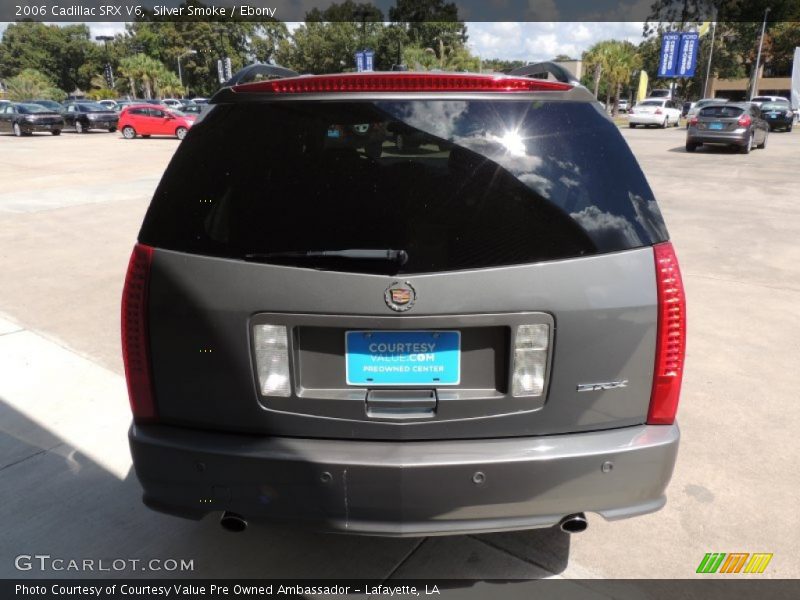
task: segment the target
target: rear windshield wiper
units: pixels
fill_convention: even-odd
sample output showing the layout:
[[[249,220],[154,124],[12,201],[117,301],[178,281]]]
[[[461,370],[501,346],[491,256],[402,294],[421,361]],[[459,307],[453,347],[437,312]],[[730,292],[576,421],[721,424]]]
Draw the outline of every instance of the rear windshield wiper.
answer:
[[[304,259],[327,258],[361,260],[380,260],[397,263],[402,266],[408,262],[408,255],[405,250],[385,249],[346,249],[344,250],[319,250],[297,251],[286,251],[262,253],[249,253],[244,255],[245,260],[256,261],[268,261],[275,258]]]

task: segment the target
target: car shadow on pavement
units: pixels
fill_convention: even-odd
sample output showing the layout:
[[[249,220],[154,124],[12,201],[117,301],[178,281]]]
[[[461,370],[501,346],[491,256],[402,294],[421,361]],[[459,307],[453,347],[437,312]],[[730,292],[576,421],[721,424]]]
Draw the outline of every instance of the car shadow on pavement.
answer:
[[[141,489],[131,466],[123,476],[111,471],[40,423],[27,417],[0,398],[0,495],[6,500],[0,504],[0,520],[4,533],[0,541],[0,577],[61,578],[127,577],[336,579],[343,578],[379,580],[413,578],[459,579],[468,587],[480,580],[529,580],[552,576],[566,569],[569,553],[569,535],[554,529],[510,533],[418,539],[365,537],[316,533],[263,523],[252,523],[244,533],[230,533],[219,526],[219,514],[212,514],[197,522],[151,512],[141,503]],[[103,441],[109,455],[126,458],[127,442],[114,435]],[[73,559],[82,565],[84,560],[94,561],[90,570],[69,569],[66,565]],[[35,561],[17,556],[50,555],[45,568]],[[98,432],[86,430],[87,440],[95,440]],[[96,442],[89,452],[96,456]],[[55,565],[52,559],[65,559]]]
[[[671,148],[667,151],[674,153],[689,154],[703,153],[710,154],[736,154],[740,153],[739,148],[735,146],[717,145],[703,145],[697,148],[694,153],[690,153],[686,149],[684,145]]]

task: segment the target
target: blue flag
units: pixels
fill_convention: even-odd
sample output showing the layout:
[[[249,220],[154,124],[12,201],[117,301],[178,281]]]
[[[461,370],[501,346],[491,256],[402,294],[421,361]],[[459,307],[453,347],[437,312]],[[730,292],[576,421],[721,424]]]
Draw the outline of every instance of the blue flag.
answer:
[[[662,37],[662,43],[659,62],[659,66],[657,76],[661,78],[673,78],[676,74],[679,50],[681,38],[681,34],[677,33],[665,33]]]
[[[695,32],[690,33],[685,33],[681,35],[681,40],[679,56],[677,63],[677,77],[690,77],[694,76],[696,67],[699,41],[699,34]]]

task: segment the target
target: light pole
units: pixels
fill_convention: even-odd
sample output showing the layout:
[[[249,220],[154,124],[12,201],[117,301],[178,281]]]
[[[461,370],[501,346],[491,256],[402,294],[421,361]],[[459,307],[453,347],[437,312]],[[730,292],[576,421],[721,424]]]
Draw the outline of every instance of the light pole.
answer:
[[[186,50],[186,51],[178,55],[177,60],[179,80],[182,89],[183,87],[182,73],[181,64],[181,58],[191,55],[197,54],[197,50]]]
[[[108,41],[113,41],[115,37],[104,35],[99,35],[94,37],[96,41],[102,41],[104,44],[104,52],[106,61],[105,70],[106,78],[110,88],[114,89],[114,80],[109,59],[107,44]]]
[[[760,59],[762,51],[763,41],[765,33],[765,29],[767,20],[767,16],[771,9],[769,6],[765,10],[758,50],[756,63],[755,64],[755,69],[753,77],[753,83],[751,87],[749,100],[752,101],[758,87],[758,79],[759,75]]]

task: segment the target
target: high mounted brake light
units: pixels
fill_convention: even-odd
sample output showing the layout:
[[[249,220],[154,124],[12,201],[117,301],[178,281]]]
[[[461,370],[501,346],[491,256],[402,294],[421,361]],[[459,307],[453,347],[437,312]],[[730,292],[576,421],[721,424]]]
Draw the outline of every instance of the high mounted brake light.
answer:
[[[339,92],[520,92],[545,91],[569,91],[573,86],[565,83],[519,77],[431,73],[419,74],[409,73],[351,74],[295,77],[250,83],[233,86],[233,91],[241,93],[262,93],[297,94]]]
[[[151,421],[156,419],[156,409],[153,394],[151,376],[148,326],[148,296],[150,271],[153,249],[147,245],[136,244],[131,255],[123,289],[121,319],[123,360],[132,412],[135,422]]]
[[[655,368],[653,378],[653,385],[647,423],[652,425],[659,424],[672,424],[675,420],[679,399],[684,366],[686,343],[686,300],[678,260],[670,242],[657,244],[653,247],[655,260],[658,307],[658,315]]]

